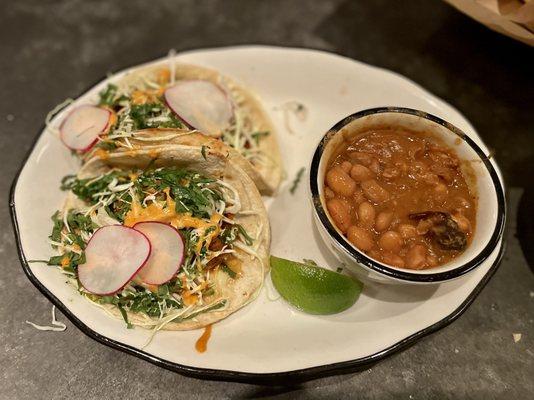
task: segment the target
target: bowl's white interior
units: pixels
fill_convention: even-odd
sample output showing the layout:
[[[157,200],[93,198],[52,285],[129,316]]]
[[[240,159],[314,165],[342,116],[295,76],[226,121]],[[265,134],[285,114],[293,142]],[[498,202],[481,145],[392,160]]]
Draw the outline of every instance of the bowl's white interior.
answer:
[[[331,136],[325,148],[321,159],[317,178],[321,201],[331,223],[336,227],[329,215],[324,202],[324,187],[323,183],[327,165],[333,154],[345,139],[353,137],[364,131],[374,128],[393,127],[404,128],[416,132],[431,132],[438,136],[449,146],[455,150],[462,162],[462,169],[470,188],[471,193],[477,197],[477,218],[475,232],[471,243],[463,253],[450,262],[434,268],[423,270],[411,270],[396,268],[419,274],[431,274],[449,271],[459,267],[476,257],[488,243],[494,231],[497,221],[497,196],[494,184],[486,168],[475,151],[464,140],[458,141],[459,136],[447,128],[439,124],[420,116],[409,114],[392,112],[372,114],[353,120]],[[355,246],[350,245],[358,250]]]

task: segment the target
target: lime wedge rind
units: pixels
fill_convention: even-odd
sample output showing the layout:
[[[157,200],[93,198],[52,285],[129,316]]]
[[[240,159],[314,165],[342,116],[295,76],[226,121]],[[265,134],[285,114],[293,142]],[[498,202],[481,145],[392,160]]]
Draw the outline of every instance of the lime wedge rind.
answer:
[[[291,261],[271,256],[271,278],[274,286],[283,298],[297,309],[310,314],[319,315],[335,314],[344,311],[352,306],[357,301],[363,288],[363,284],[359,281],[348,276],[316,266]]]

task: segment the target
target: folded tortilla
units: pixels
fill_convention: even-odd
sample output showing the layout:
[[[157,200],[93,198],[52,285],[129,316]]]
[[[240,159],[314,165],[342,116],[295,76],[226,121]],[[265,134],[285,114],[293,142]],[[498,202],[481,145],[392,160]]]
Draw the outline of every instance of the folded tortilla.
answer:
[[[204,80],[212,82],[222,88],[231,99],[234,109],[239,111],[242,118],[241,124],[248,133],[255,132],[269,132],[267,134],[256,137],[253,142],[258,144],[255,149],[235,149],[233,159],[239,154],[242,158],[238,163],[252,179],[262,194],[271,195],[275,194],[282,180],[283,168],[275,130],[273,125],[258,99],[252,92],[216,71],[202,67],[178,63],[172,64],[167,62],[137,69],[126,74],[117,84],[120,93],[130,93],[141,88],[151,89],[147,82],[157,81],[162,69],[169,68],[171,75],[174,69],[174,79],[166,85],[172,87],[172,83],[181,80]],[[133,137],[142,136],[142,141],[137,141],[137,147],[159,145],[166,143],[174,143],[173,138],[165,128],[156,128],[136,132]],[[102,150],[95,148],[83,157],[87,160]],[[127,147],[119,147],[116,151],[129,151]],[[231,147],[234,143],[225,143]]]
[[[198,172],[205,176],[219,179],[233,187],[238,194],[241,204],[241,211],[234,215],[233,220],[242,226],[251,237],[255,239],[250,249],[244,250],[234,247],[235,255],[241,262],[241,273],[234,279],[219,269],[210,274],[210,282],[214,284],[214,294],[205,299],[205,307],[216,303],[222,299],[226,301],[224,307],[211,311],[202,312],[197,315],[194,309],[161,327],[167,330],[182,330],[197,329],[221,320],[244,306],[255,298],[261,287],[269,266],[270,227],[266,211],[259,193],[251,179],[232,155],[232,150],[217,140],[198,134],[189,134],[180,137],[179,143],[173,143],[147,148],[138,148],[128,151],[110,153],[104,156],[95,156],[88,161],[78,173],[78,178],[83,179],[97,176],[107,172],[112,168],[127,169],[143,169],[175,166]],[[141,313],[128,312],[129,322],[135,325],[147,327],[157,326],[158,320]],[[66,201],[63,212],[88,206],[71,192]],[[105,304],[100,306],[118,318],[122,318],[120,310],[115,305]]]

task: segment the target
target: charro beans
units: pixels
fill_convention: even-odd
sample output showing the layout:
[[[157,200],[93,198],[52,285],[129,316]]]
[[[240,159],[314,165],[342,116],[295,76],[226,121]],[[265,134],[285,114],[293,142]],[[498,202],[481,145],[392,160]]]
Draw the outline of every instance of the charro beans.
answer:
[[[354,164],[356,165],[353,165],[350,171],[350,175],[355,182],[360,182],[371,179],[374,175],[372,171],[368,168],[364,166],[359,164]]]
[[[355,192],[356,188],[356,182],[340,167],[336,167],[329,170],[326,175],[326,181],[328,186],[336,193],[342,196],[346,197],[350,196]]]
[[[400,224],[397,229],[403,239],[409,239],[413,238],[417,236],[417,231],[415,226],[408,224]]]
[[[325,195],[326,199],[333,199],[335,196],[335,194],[330,188],[326,187],[325,190]]]
[[[370,165],[374,157],[371,155],[366,153],[360,152],[349,152],[348,155],[350,158],[358,162],[363,165],[368,166]]]
[[[350,174],[352,168],[352,164],[348,161],[345,161],[340,165],[343,170],[348,174]]]
[[[385,263],[399,268],[403,268],[405,266],[405,262],[403,258],[399,255],[387,252],[383,252],[382,254],[381,252],[381,260]]]
[[[350,210],[350,206],[346,200],[334,198],[327,202],[327,208],[330,214],[334,221],[341,231],[346,232],[351,222]]]
[[[414,269],[423,269],[426,263],[427,249],[425,245],[419,244],[415,244],[407,251],[406,256],[406,263],[409,268]]]
[[[369,231],[360,227],[354,225],[348,228],[347,235],[348,240],[358,248],[363,251],[367,251],[371,250],[374,246],[374,241],[372,236]]]
[[[334,222],[352,244],[375,259],[394,267],[415,269],[432,268],[450,261],[465,249],[465,245],[470,243],[476,224],[476,196],[472,195],[462,172],[464,166],[452,149],[431,133],[419,132],[392,128],[364,131],[346,140],[330,160],[326,173],[324,194],[328,212]]]
[[[389,195],[388,191],[383,188],[376,180],[373,179],[362,182],[361,185],[364,194],[366,198],[375,203],[381,203],[389,199]]]
[[[403,240],[399,233],[392,231],[386,231],[379,237],[378,242],[379,246],[384,250],[389,251],[393,253],[398,253],[401,249],[403,244]]]
[[[358,220],[361,226],[365,227],[370,228],[374,226],[375,218],[375,210],[373,206],[369,202],[365,201],[358,205]]]
[[[361,189],[357,189],[353,195],[352,197],[355,205],[359,205],[361,202],[366,201],[366,199]]]
[[[385,231],[385,230],[389,228],[393,219],[393,212],[389,211],[383,211],[378,214],[376,218],[375,229],[379,232]]]

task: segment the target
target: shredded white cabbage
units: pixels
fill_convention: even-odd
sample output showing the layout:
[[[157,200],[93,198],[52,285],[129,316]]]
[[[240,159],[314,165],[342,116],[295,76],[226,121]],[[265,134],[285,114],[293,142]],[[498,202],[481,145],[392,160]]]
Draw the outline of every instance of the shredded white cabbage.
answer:
[[[63,322],[57,321],[55,311],[55,305],[53,305],[52,308],[52,319],[51,326],[41,325],[36,324],[27,320],[25,322],[30,325],[34,327],[36,329],[42,331],[64,331],[66,330],[66,326]]]
[[[176,50],[171,48],[168,53],[168,58],[170,73],[170,84],[173,85],[175,81],[175,76],[176,64],[175,60],[176,54]]]
[[[73,103],[74,99],[68,98],[61,103],[55,106],[47,115],[45,119],[45,124],[47,129],[56,134],[60,131],[59,130],[51,125],[52,121],[52,120],[59,112],[72,103]]]

